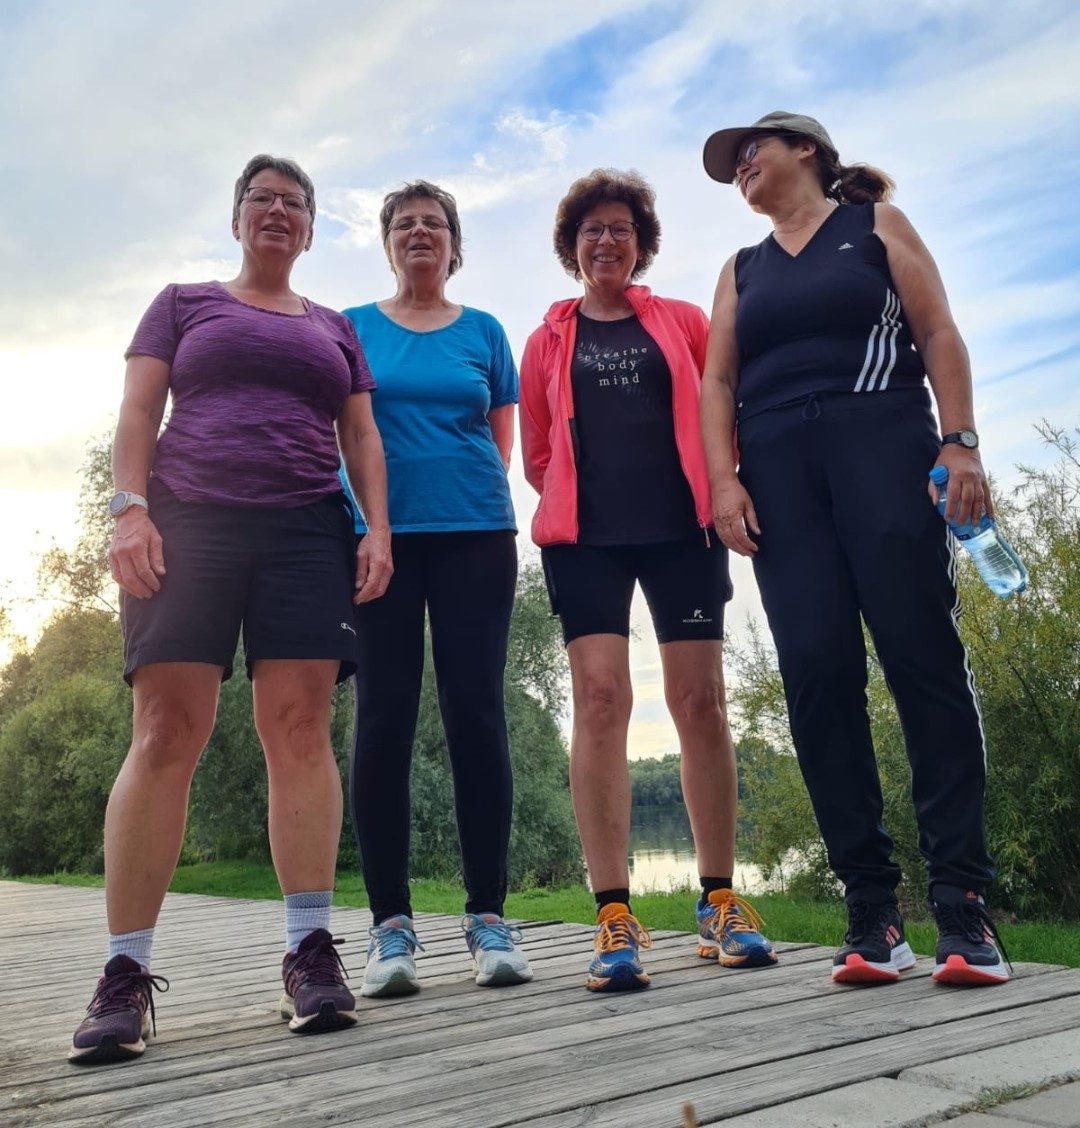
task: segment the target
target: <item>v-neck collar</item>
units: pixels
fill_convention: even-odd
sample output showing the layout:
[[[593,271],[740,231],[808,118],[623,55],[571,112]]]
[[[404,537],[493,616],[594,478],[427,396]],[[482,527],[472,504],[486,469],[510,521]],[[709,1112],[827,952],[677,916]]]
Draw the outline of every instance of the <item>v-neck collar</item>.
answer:
[[[775,237],[775,233],[771,233],[768,237],[776,249],[789,261],[798,261],[818,238],[823,230],[840,210],[843,205],[838,204],[827,214],[804,245],[797,253],[793,254],[783,247]]]

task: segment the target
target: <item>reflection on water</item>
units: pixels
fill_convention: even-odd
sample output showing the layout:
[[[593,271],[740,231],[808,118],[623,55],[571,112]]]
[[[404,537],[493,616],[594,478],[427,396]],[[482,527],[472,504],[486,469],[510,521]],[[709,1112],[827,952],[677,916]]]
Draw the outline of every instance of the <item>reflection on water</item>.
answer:
[[[662,892],[685,887],[699,888],[695,849],[688,817],[683,805],[632,808],[629,863],[631,893],[638,894],[655,891]],[[763,879],[760,869],[752,864],[736,861],[734,877],[735,888],[740,892],[759,893],[773,887]]]

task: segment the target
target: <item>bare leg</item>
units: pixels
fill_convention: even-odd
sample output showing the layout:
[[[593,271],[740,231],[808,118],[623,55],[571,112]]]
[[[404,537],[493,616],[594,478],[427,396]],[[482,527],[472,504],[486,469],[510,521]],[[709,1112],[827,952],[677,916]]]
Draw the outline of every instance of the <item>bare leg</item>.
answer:
[[[681,776],[684,801],[690,818],[700,875],[731,876],[734,868],[737,792],[737,775],[734,752],[726,714],[721,641],[674,641],[660,646],[666,700],[679,737],[681,757]]]
[[[329,725],[331,698],[339,665],[336,660],[261,660],[253,665],[253,688],[255,723],[264,751],[269,775],[269,835],[272,857],[283,894],[333,889],[342,815],[341,778],[331,749]]]
[[[571,670],[573,701],[573,723],[570,766],[571,790],[575,815],[593,891],[627,887],[629,883],[628,852],[630,815],[630,786],[627,762],[627,736],[632,700],[629,666],[628,639],[616,634],[594,634],[575,639],[566,646]]]
[[[105,854],[106,900],[109,930],[115,935],[154,927],[182,846],[191,780],[199,758],[212,732],[222,671],[219,666],[200,663],[157,663],[137,669],[133,676],[133,734],[131,746],[111,791],[105,817]]]

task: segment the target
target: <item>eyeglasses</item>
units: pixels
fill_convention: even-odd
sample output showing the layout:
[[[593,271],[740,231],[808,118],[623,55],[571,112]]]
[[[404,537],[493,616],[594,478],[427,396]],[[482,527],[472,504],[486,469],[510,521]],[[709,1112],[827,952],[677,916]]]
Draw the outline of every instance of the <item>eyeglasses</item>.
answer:
[[[266,210],[273,206],[276,199],[280,197],[286,209],[298,213],[309,213],[310,206],[307,194],[296,192],[275,192],[267,188],[256,187],[246,189],[242,198],[253,207],[260,210]]]
[[[419,216],[417,217],[402,217],[391,224],[391,230],[397,232],[411,231],[418,225],[425,230],[431,232],[448,229],[449,224],[438,217],[432,216]]]
[[[595,242],[601,239],[605,230],[609,231],[613,240],[617,242],[628,242],[634,235],[637,227],[636,223],[625,221],[618,221],[612,224],[603,224],[597,221],[590,221],[580,224],[577,231],[586,241]]]
[[[746,145],[741,155],[736,158],[736,167],[746,164],[753,160],[762,145],[772,140],[777,140],[776,136],[764,136],[764,137],[753,139]]]

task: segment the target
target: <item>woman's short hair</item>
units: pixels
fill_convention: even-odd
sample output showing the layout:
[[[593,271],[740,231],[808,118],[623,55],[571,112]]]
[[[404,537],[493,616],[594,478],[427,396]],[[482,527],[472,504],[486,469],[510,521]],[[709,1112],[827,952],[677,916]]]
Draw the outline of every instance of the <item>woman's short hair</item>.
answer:
[[[818,177],[825,195],[842,203],[889,202],[895,190],[895,181],[879,168],[862,163],[842,165],[837,154],[807,135],[785,131],[775,131],[775,135],[791,148],[808,140],[814,142],[816,147],[814,157]]]
[[[622,171],[610,168],[597,168],[574,182],[557,207],[553,241],[555,253],[566,272],[579,281],[581,276],[577,258],[577,231],[585,215],[601,203],[616,202],[625,204],[630,210],[637,229],[639,256],[631,278],[636,279],[649,268],[659,248],[661,229],[655,210],[655,191],[636,170]]]
[[[234,192],[233,220],[237,219],[242,198],[256,175],[268,169],[294,180],[301,187],[308,200],[310,216],[314,219],[316,210],[314,185],[311,179],[295,161],[266,154],[258,154],[250,159],[236,182]]]
[[[384,197],[379,217],[382,240],[385,249],[397,210],[405,203],[418,199],[429,199],[439,204],[445,214],[451,239],[451,255],[447,276],[453,276],[463,265],[461,225],[455,198],[447,191],[429,181],[419,179],[405,184],[400,188],[390,192]]]

